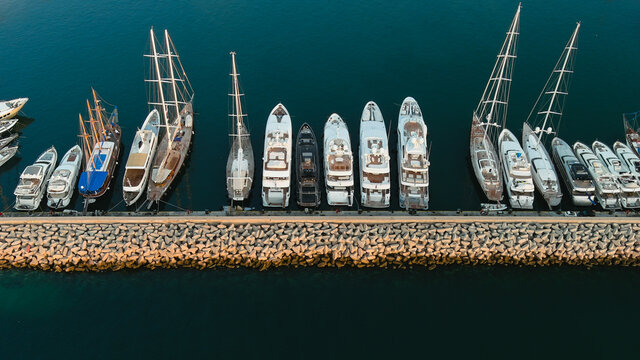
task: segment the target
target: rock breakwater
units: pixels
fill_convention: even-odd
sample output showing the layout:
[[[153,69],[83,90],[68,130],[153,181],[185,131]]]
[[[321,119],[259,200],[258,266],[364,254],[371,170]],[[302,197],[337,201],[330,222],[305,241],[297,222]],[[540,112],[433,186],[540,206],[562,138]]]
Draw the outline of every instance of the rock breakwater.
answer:
[[[52,271],[110,271],[124,269],[189,267],[193,268],[244,267],[264,269],[277,266],[356,267],[432,267],[451,264],[523,265],[538,266],[567,264],[574,265],[640,265],[640,222],[596,220],[589,222],[555,220],[535,221],[488,219],[454,221],[450,218],[445,221],[435,219],[415,221],[416,217],[390,221],[371,219],[365,221],[342,219],[257,219],[199,219],[193,222],[188,218],[156,220],[152,218],[121,221],[117,219],[97,221],[93,218],[71,221],[43,219],[21,223],[0,222],[0,268],[28,268]]]

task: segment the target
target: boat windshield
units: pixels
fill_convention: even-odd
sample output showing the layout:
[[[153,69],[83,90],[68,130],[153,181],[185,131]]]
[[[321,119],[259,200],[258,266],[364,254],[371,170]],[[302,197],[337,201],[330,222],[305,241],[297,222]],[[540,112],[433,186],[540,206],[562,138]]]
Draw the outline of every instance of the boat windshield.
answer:
[[[580,164],[571,164],[570,167],[571,174],[573,179],[580,180],[591,180],[591,178],[584,165]]]

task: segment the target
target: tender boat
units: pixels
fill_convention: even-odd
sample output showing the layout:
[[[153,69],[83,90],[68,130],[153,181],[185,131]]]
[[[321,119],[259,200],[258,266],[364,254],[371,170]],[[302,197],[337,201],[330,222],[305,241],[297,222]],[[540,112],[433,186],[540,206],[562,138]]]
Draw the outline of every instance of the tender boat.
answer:
[[[233,114],[230,114],[232,125],[232,136],[231,150],[228,157],[226,170],[227,182],[227,190],[229,198],[233,201],[242,201],[248,198],[253,182],[255,168],[253,152],[249,132],[244,121],[246,115],[243,111],[242,96],[239,84],[235,58],[235,52],[231,52],[232,58],[232,84],[233,90],[232,99]]]
[[[530,164],[525,154],[516,137],[507,129],[503,129],[499,137],[498,142],[500,158],[505,182],[510,205],[514,208],[533,209],[534,193],[535,189],[531,175]]]
[[[622,207],[627,208],[636,208],[640,207],[640,183],[636,177],[632,174],[626,164],[618,158],[618,156],[606,145],[599,141],[595,141],[592,145],[592,149],[596,155],[607,168],[611,174],[613,174],[617,181],[621,192],[620,197]]]
[[[621,161],[626,165],[629,170],[636,178],[636,179],[640,180],[640,158],[626,145],[620,141],[616,141],[613,146],[613,150]]]
[[[360,181],[361,203],[362,206],[374,208],[385,208],[390,206],[390,160],[386,127],[384,121],[381,111],[375,102],[371,101],[365,105],[362,113],[360,125],[360,145],[359,149],[360,165]]]
[[[519,5],[512,21],[488,82],[478,105],[473,113],[470,137],[470,156],[473,169],[479,183],[488,200],[499,203],[503,198],[503,181],[501,173],[499,160],[494,143],[497,137],[497,128],[505,125],[511,83],[511,79],[516,56],[516,47],[519,31],[521,5]],[[500,205],[487,207],[483,204],[483,208],[500,209],[504,207]]]
[[[579,161],[570,145],[560,138],[556,137],[551,142],[553,158],[558,169],[568,189],[571,193],[573,204],[577,206],[587,206],[596,205],[595,186],[591,176],[584,164]]]
[[[576,27],[556,64],[523,126],[522,143],[526,154],[531,163],[532,175],[535,184],[550,208],[561,204],[562,193],[557,174],[550,156],[544,144],[544,135],[553,134],[563,114],[564,103],[568,94],[570,76],[573,72],[573,65],[577,47],[577,37],[581,23],[577,23]]]
[[[640,112],[633,113],[629,113],[623,114],[623,123],[625,131],[625,137],[627,146],[633,151],[636,156],[640,156],[640,135],[637,130],[638,128],[638,120],[640,117]]]
[[[137,131],[132,144],[128,159],[125,166],[125,171],[123,179],[123,196],[125,204],[129,206],[133,204],[140,199],[146,187],[157,146],[160,127],[160,113],[154,108],[146,118],[141,128]]]
[[[52,146],[39,156],[35,163],[26,167],[20,176],[19,182],[14,192],[16,199],[14,207],[17,210],[23,210],[30,211],[35,210],[39,207],[43,197],[47,183],[54,169],[57,159],[57,150]]]
[[[267,121],[265,133],[263,168],[262,191],[263,207],[280,207],[285,208],[289,205],[291,178],[292,138],[292,128],[290,115],[284,106],[279,103],[271,112]]]
[[[18,137],[18,134],[11,134],[11,135],[5,138],[0,139],[0,150],[9,144]]]
[[[164,50],[158,41],[152,28],[150,32],[151,54],[146,56],[152,59],[151,64],[152,72],[148,81],[151,95],[148,104],[160,112],[164,134],[160,138],[151,167],[151,175],[147,190],[148,207],[158,203],[173,183],[183,166],[188,155],[192,140],[194,123],[193,100],[194,93],[183,67],[178,54],[167,30],[164,31]]]
[[[76,145],[69,150],[65,154],[57,167],[52,174],[47,187],[47,203],[50,208],[59,209],[67,207],[69,204],[74,192],[77,176],[82,165],[82,150],[80,146]]]
[[[401,106],[398,121],[397,131],[398,139],[398,149],[399,195],[400,207],[407,209],[428,209],[429,197],[429,151],[427,147],[427,128],[424,122],[421,110],[417,102],[411,97],[407,97],[403,102]]]
[[[4,101],[0,101],[0,120],[4,120],[9,119],[17,115],[29,99],[27,98],[19,98],[12,100]]]
[[[334,206],[352,206],[353,202],[354,179],[353,170],[353,155],[351,147],[350,138],[347,126],[340,116],[334,113],[330,116],[325,125],[323,141],[325,181],[328,204]]]
[[[321,198],[319,185],[318,146],[316,137],[312,129],[309,124],[304,123],[297,134],[296,147],[296,165],[297,189],[297,202],[300,207],[309,207],[314,208],[320,205]]]
[[[7,161],[11,159],[17,152],[18,148],[18,146],[12,146],[10,147],[5,147],[1,149],[0,150],[0,166],[4,165]]]
[[[1,134],[10,130],[17,124],[18,120],[19,119],[9,119],[5,120],[0,120],[0,134]]]
[[[92,89],[94,108],[91,107],[88,100],[87,104],[89,117],[88,126],[91,131],[88,131],[84,120],[80,114],[80,122],[81,136],[83,140],[85,162],[84,169],[80,176],[78,187],[80,193],[85,199],[85,211],[88,204],[105,194],[115,173],[115,169],[120,151],[121,128],[118,124],[118,111],[115,107],[109,116],[107,110],[102,106],[103,102],[94,89]]]
[[[585,165],[593,180],[596,192],[595,193],[599,203],[603,209],[608,210],[621,209],[620,196],[620,189],[615,177],[598,158],[588,146],[580,142],[576,142],[572,147],[579,161]]]

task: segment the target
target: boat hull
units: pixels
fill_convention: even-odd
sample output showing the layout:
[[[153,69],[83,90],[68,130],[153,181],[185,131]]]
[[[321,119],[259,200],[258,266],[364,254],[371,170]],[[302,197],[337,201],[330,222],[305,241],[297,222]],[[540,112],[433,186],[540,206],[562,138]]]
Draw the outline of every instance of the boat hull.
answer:
[[[300,129],[297,135],[295,152],[296,160],[297,198],[297,204],[302,207],[314,208],[319,206],[321,201],[319,183],[318,148],[317,139],[311,127],[305,123]]]
[[[503,181],[498,158],[495,148],[483,125],[474,119],[472,123],[470,141],[470,155],[473,169],[479,184],[488,200],[498,202],[502,201],[503,197]]]
[[[132,144],[129,157],[125,166],[125,173],[123,177],[123,198],[126,206],[130,206],[137,202],[142,196],[147,185],[151,168],[157,147],[158,140],[160,116],[157,110],[153,109],[145,120],[141,129],[137,131]],[[131,157],[135,155],[144,154],[148,147],[147,157],[142,167],[140,167],[135,158]],[[133,153],[137,146],[139,148],[138,153]],[[145,138],[145,134],[150,137]]]
[[[560,187],[559,180],[552,161],[545,147],[538,139],[532,131],[528,124],[524,122],[523,127],[523,133],[522,144],[527,157],[532,164],[531,169],[532,176],[535,186],[550,208],[555,207],[560,205],[562,198],[562,194]],[[545,173],[541,173],[540,169],[544,169]]]
[[[47,206],[53,209],[60,209],[65,208],[69,205],[74,192],[77,178],[82,162],[82,149],[77,145],[69,150],[63,157],[58,168],[55,169],[49,181],[49,184],[47,188]],[[63,190],[56,190],[52,189],[52,183],[56,181],[56,173],[58,169],[69,171],[69,177],[64,179],[65,186]]]
[[[291,193],[291,178],[292,158],[291,154],[292,146],[292,129],[290,116],[286,108],[281,104],[277,104],[271,111],[266,124],[264,147],[262,189],[262,203],[264,207],[275,207],[284,208],[288,207]]]
[[[53,146],[40,156],[34,165],[40,165],[45,167],[43,176],[36,190],[29,194],[20,195],[15,193],[16,197],[14,209],[24,211],[32,211],[39,208],[45,194],[47,183],[52,173],[57,161],[57,152]],[[41,161],[42,157],[47,153],[51,153],[52,155],[51,159],[47,161]]]
[[[115,174],[115,170],[119,156],[121,147],[120,141],[121,137],[121,130],[118,124],[113,125],[114,130],[111,137],[107,140],[114,143],[114,146],[110,156],[108,168],[104,171],[83,171],[81,174],[78,186],[80,194],[87,200],[94,200],[102,196],[106,193]]]

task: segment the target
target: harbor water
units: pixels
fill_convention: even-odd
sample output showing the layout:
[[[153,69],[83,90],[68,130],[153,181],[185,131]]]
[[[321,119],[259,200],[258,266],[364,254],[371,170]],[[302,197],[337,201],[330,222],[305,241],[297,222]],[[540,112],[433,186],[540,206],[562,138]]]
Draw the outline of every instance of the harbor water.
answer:
[[[191,155],[162,209],[219,210],[226,204],[225,171],[229,140],[230,51],[236,51],[257,168],[252,195],[246,206],[260,208],[261,163],[265,122],[272,107],[281,101],[292,115],[294,133],[307,121],[319,137],[330,113],[338,112],[350,128],[352,144],[357,144],[359,118],[366,101],[376,100],[391,131],[392,207],[398,210],[395,129],[401,100],[410,95],[422,106],[431,145],[431,210],[477,209],[484,199],[469,163],[469,131],[472,111],[477,105],[518,2],[506,0],[428,2],[408,1],[295,2],[291,1],[110,1],[106,2],[5,0],[0,2],[0,98],[30,97],[23,111],[19,154],[0,168],[0,210],[10,210],[19,173],[51,144],[62,154],[77,142],[79,111],[84,113],[91,86],[119,110],[124,152],[110,191],[89,209],[126,210],[121,200],[123,166],[135,132],[148,113],[145,80],[149,27],[169,30],[194,89],[195,133]],[[545,354],[607,356],[614,352],[631,354],[632,333],[614,325],[637,321],[638,272],[632,269],[450,267],[433,271],[288,269],[259,272],[248,270],[192,271],[131,271],[101,274],[54,274],[26,271],[0,271],[0,348],[6,358],[38,358],[92,352],[90,357],[172,357],[221,355],[227,357],[287,354],[296,357],[356,355],[425,356],[434,352],[489,356],[498,353],[540,356]],[[567,0],[552,2],[524,2],[507,125],[519,138],[523,124],[578,20],[582,22],[574,74],[558,135],[568,142],[601,140],[608,144],[623,139],[622,113],[640,110],[638,33],[640,26],[638,1]],[[82,204],[76,195],[71,206],[80,211]],[[538,196],[535,207],[545,208]]]

